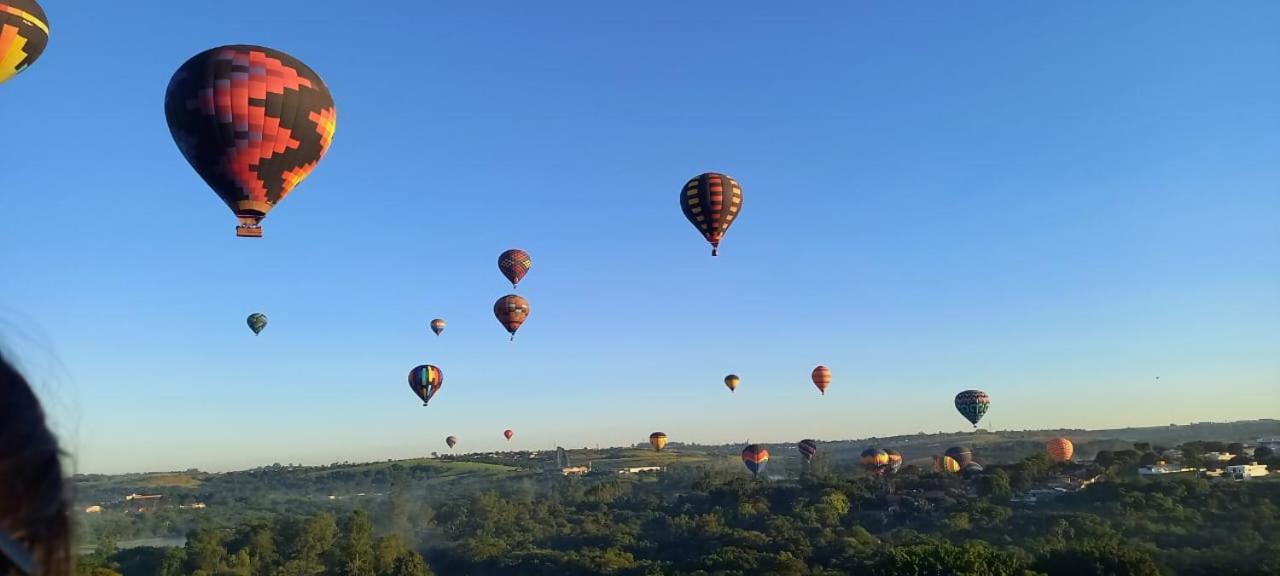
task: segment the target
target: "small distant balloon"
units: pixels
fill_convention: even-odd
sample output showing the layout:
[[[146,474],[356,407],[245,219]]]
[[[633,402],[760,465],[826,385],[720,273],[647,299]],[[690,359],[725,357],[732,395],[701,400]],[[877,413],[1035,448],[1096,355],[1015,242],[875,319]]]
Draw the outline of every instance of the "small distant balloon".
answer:
[[[497,319],[511,335],[511,339],[514,340],[514,336],[531,312],[530,303],[524,298],[517,295],[508,295],[499,299],[494,305],[494,314]]]
[[[742,461],[749,471],[756,477],[765,470],[769,457],[768,450],[760,445],[753,444],[745,447],[741,454]]]
[[[832,381],[832,373],[828,367],[820,365],[813,369],[811,376],[813,383],[824,396],[828,388]]]
[[[246,321],[248,326],[255,335],[259,334],[268,325],[268,319],[264,314],[258,313],[253,313],[247,317]]]
[[[507,429],[503,431],[503,436],[509,441],[512,439],[515,434],[513,430],[511,429]]]
[[[443,377],[441,370],[434,365],[424,364],[413,368],[409,373],[408,378],[409,386],[416,396],[423,401],[423,406],[427,406],[429,402],[442,387]]]
[[[740,383],[740,379],[737,375],[731,374],[724,377],[724,383],[727,388],[732,392],[736,391]]]
[[[649,442],[655,451],[661,451],[666,446],[668,439],[666,434],[662,432],[654,432],[649,437]]]
[[[523,250],[517,249],[511,249],[503,252],[498,259],[498,265],[502,273],[512,284],[514,289],[532,267],[532,261],[530,255]]]
[[[816,441],[812,439],[805,439],[800,441],[797,445],[798,450],[806,462],[812,461],[816,454],[818,449]]]
[[[446,437],[446,443],[450,449],[454,448],[457,444],[457,440],[456,436],[451,436]]]
[[[430,326],[433,332],[438,336],[444,331],[447,324],[445,320],[438,318],[431,321]]]

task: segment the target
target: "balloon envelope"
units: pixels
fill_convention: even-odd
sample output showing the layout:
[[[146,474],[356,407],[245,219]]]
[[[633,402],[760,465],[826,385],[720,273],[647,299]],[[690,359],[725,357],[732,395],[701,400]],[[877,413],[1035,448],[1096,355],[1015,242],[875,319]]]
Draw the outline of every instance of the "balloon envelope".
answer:
[[[688,181],[682,190],[680,196],[681,207],[685,216],[712,246],[712,256],[718,255],[718,247],[725,233],[739,214],[742,204],[742,189],[732,177],[718,173],[704,173]]]
[[[268,319],[264,314],[258,313],[254,313],[246,318],[247,324],[256,336],[258,334],[268,325]]]
[[[441,370],[434,365],[424,364],[413,368],[409,373],[408,378],[409,386],[416,396],[423,401],[425,407],[442,386],[443,377]]]
[[[33,0],[0,0],[0,85],[6,81],[26,69],[40,57],[47,45],[50,31],[48,18],[39,4]]]
[[[447,324],[445,320],[438,318],[431,321],[430,326],[433,331],[436,335],[440,335],[444,330]]]
[[[499,256],[498,263],[501,272],[512,284],[514,289],[532,267],[532,261],[530,255],[523,250],[517,249],[511,249],[505,251]]]
[[[510,429],[506,429],[503,433],[504,437],[508,440],[512,439],[514,435],[514,431]]]
[[[666,445],[668,440],[666,434],[662,432],[654,432],[649,437],[649,442],[656,451],[661,451]]]
[[[508,295],[499,299],[494,305],[494,315],[498,320],[511,335],[513,340],[515,334],[528,317],[531,311],[530,303],[523,297],[516,295]]]
[[[972,450],[966,447],[958,446],[954,446],[945,450],[945,455],[955,460],[961,468],[973,460]]]
[[[805,461],[811,461],[815,456],[818,449],[815,439],[804,439],[797,444],[798,449]]]
[[[736,390],[740,383],[740,379],[737,375],[731,374],[724,378],[724,382],[726,387],[732,392]]]
[[[757,477],[765,468],[769,459],[769,455],[768,450],[759,445],[753,444],[746,447],[741,453],[741,457],[745,466]]]
[[[1074,447],[1071,441],[1065,438],[1059,437],[1048,440],[1046,443],[1046,451],[1050,458],[1056,462],[1065,462],[1071,460],[1074,451]]]
[[[980,390],[965,390],[956,395],[954,402],[956,409],[976,428],[978,423],[988,410],[990,403],[989,396],[984,392]]]
[[[207,50],[190,58],[173,74],[165,93],[165,112],[170,132],[186,160],[240,220],[237,236],[261,237],[260,221],[312,172],[329,148],[336,128],[336,108],[328,89],[316,73],[300,61],[281,51],[254,45],[228,45]],[[351,205],[353,216],[363,209],[355,192]]]
[[[446,439],[446,443],[450,449],[455,447],[457,443],[457,439],[456,436],[448,436]]]
[[[826,390],[832,382],[832,375],[830,369],[823,365],[819,365],[812,370],[811,377],[812,381],[824,396]]]

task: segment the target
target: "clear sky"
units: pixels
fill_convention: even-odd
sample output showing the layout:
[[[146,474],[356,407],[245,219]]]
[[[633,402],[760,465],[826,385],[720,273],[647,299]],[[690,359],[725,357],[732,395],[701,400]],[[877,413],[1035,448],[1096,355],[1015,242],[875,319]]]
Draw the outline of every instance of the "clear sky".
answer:
[[[994,398],[985,424],[997,429],[1147,425],[1280,416],[1280,61],[1280,3],[1258,2],[807,2],[385,2],[376,9],[320,0],[117,3],[43,0],[53,28],[50,46],[36,66],[0,87],[0,340],[36,382],[79,472],[239,467],[407,457],[444,450],[443,437],[457,434],[460,450],[625,444],[665,430],[673,441],[726,442],[832,439],[964,429],[951,397],[963,388],[982,388]],[[339,109],[335,142],[318,169],[266,219],[263,240],[235,238],[233,216],[181,158],[166,128],[161,99],[172,72],[197,51],[232,42],[278,47],[311,65],[328,83]],[[744,208],[716,258],[681,214],[677,196],[685,180],[706,170],[730,173],[744,186]],[[511,290],[495,267],[497,254],[510,246],[530,250],[536,264],[519,289],[534,310],[513,344],[492,316],[492,302]],[[409,368],[424,361],[443,367],[445,386],[428,409],[416,402],[404,380]],[[836,380],[824,398],[808,381],[815,364],[831,366]],[[255,310],[270,316],[270,326],[255,338],[243,322]],[[721,386],[729,371],[744,378],[736,395]],[[438,339],[426,326],[437,315],[450,322]]]

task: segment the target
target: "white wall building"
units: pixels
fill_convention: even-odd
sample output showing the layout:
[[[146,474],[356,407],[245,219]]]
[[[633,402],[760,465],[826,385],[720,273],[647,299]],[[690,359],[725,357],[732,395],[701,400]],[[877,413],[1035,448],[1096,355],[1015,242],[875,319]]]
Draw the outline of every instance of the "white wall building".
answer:
[[[1257,477],[1264,477],[1268,475],[1267,465],[1263,464],[1244,464],[1240,465],[1229,466],[1226,468],[1227,474],[1236,479],[1242,480],[1246,480]]]

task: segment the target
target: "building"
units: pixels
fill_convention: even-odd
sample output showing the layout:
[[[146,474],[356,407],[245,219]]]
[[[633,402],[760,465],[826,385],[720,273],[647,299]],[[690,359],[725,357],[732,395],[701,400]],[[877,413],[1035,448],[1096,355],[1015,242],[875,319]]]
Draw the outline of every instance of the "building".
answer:
[[[1202,455],[1203,461],[1209,462],[1213,461],[1224,462],[1228,461],[1236,456],[1229,453],[1223,452],[1208,452]]]
[[[101,513],[103,508],[99,505],[93,505],[86,508],[84,512],[87,514]]]
[[[1138,469],[1138,475],[1145,476],[1172,474],[1191,472],[1198,470],[1194,468],[1184,468],[1180,466],[1165,464],[1158,464],[1151,466],[1143,466]]]
[[[618,470],[618,474],[636,474],[646,472],[658,472],[663,470],[663,467],[653,466],[647,466],[645,467],[637,467],[623,468]]]
[[[565,467],[560,469],[563,476],[579,476],[584,475],[590,472],[590,468],[586,466],[576,466],[572,467]]]
[[[1266,447],[1270,448],[1274,451],[1280,451],[1280,436],[1274,436],[1270,437],[1258,438],[1256,442],[1257,447]]]
[[[162,498],[162,495],[145,495],[133,493],[126,496],[126,501],[133,501],[158,500]]]
[[[1264,477],[1268,475],[1267,465],[1263,464],[1242,464],[1240,465],[1228,466],[1226,470],[1227,475],[1238,480],[1246,480],[1257,477]]]

